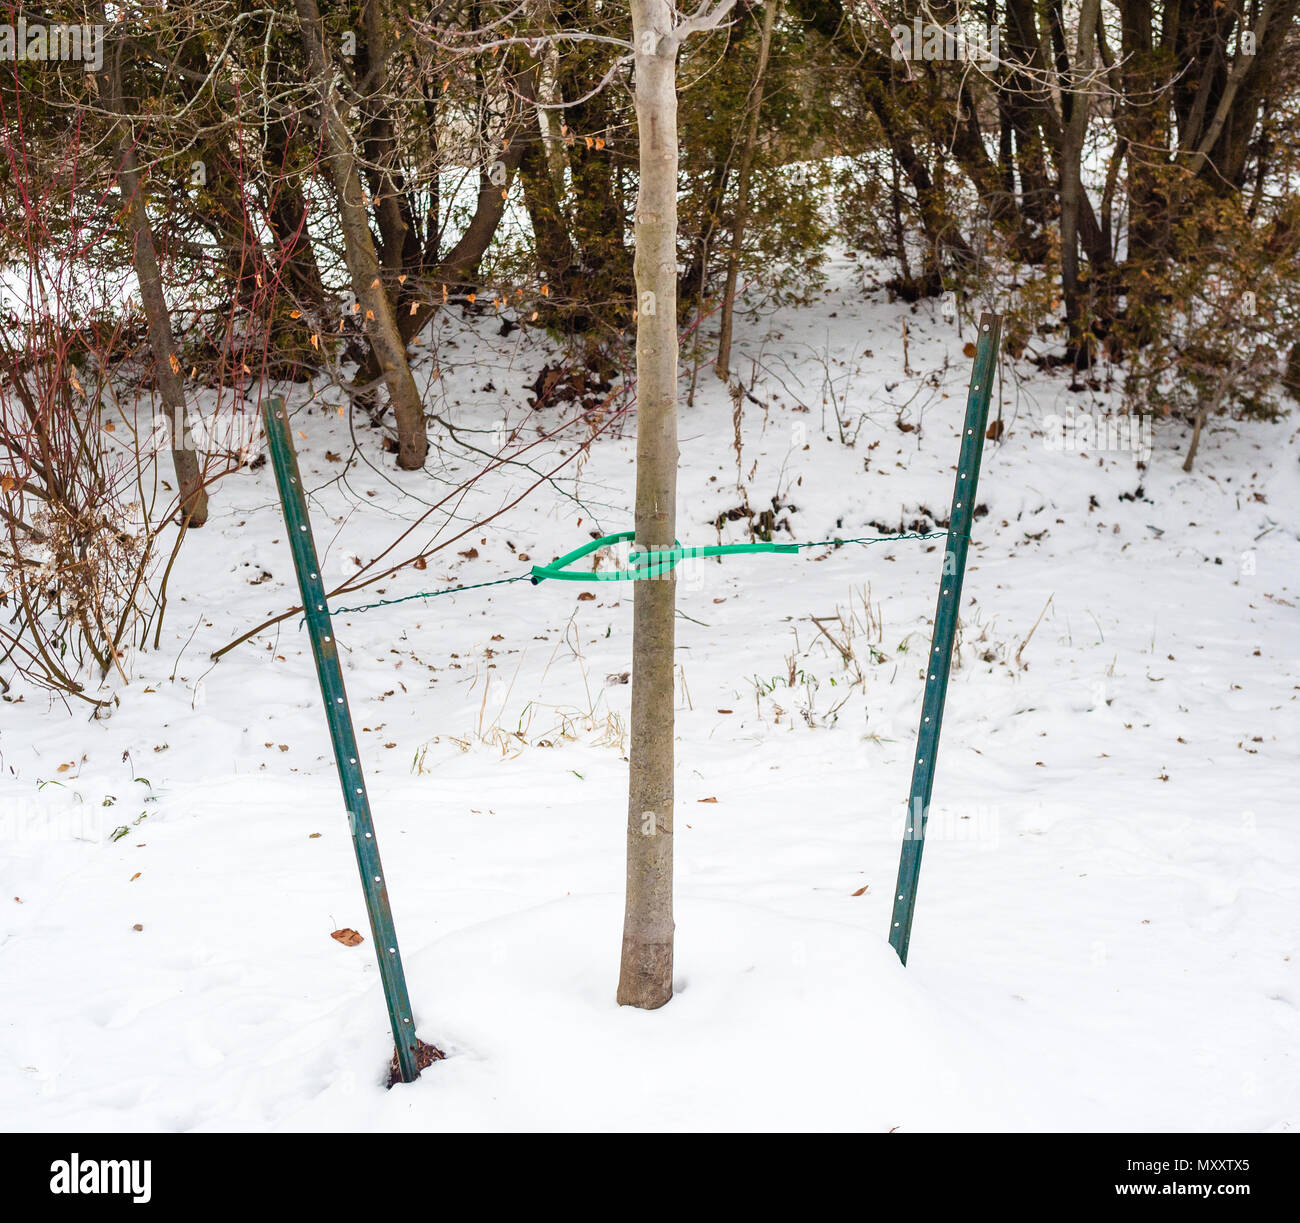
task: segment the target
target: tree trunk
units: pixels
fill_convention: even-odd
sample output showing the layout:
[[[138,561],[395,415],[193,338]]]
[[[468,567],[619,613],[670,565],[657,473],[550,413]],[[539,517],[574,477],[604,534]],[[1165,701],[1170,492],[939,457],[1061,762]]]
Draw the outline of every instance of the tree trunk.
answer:
[[[323,39],[321,20],[316,0],[294,0],[310,70],[318,85],[320,110],[319,119],[326,160],[331,167],[337,195],[347,264],[356,297],[364,313],[364,322],[371,350],[385,381],[398,433],[398,467],[416,470],[424,465],[428,444],[424,424],[424,412],[390,300],[380,278],[380,265],[370,228],[365,195],[347,126],[338,107],[331,77],[332,67]]]
[[[1051,190],[1047,173],[1041,122],[1047,107],[1044,88],[1035,83],[1035,76],[1041,81],[1045,66],[1039,47],[1032,0],[1006,0],[1007,69],[998,103],[1005,108],[1015,134],[1016,163],[1020,178],[1021,207],[1025,216],[1040,227],[1048,224],[1051,208]]]
[[[374,203],[380,239],[378,253],[384,271],[394,277],[419,271],[422,252],[406,182],[400,168],[400,157],[392,101],[400,94],[389,85],[389,63],[395,58],[393,34],[396,22],[386,0],[367,0],[363,5],[365,36],[357,50],[357,70],[370,87],[361,107],[361,144],[365,178]]]
[[[168,419],[182,521],[189,528],[203,527],[208,517],[208,500],[196,449],[192,445],[191,425],[177,348],[163,288],[161,271],[145,204],[134,137],[126,114],[122,80],[122,42],[117,40],[112,48],[109,65],[100,77],[106,106],[118,119],[118,180],[122,206],[122,219],[130,237],[134,267],[146,318],[158,386]]]
[[[738,175],[736,211],[721,308],[719,340],[715,368],[718,377],[724,381],[728,378],[733,330],[734,298],[737,288],[740,253],[749,216],[749,184],[757,137],[773,28],[779,0],[767,0],[764,12],[759,54],[747,128]]]
[[[325,289],[308,226],[308,209],[300,181],[290,176],[293,153],[293,137],[285,123],[272,123],[269,128],[264,158],[265,172],[271,183],[266,214],[272,241],[273,257],[281,263],[292,300],[305,314],[299,325],[302,342],[308,344],[311,331],[323,325],[325,309]],[[308,326],[309,319],[315,326]]]
[[[1240,362],[1221,374],[1212,392],[1202,390],[1198,397],[1198,402],[1193,424],[1193,433],[1182,468],[1184,472],[1191,473],[1198,452],[1203,429],[1210,415],[1217,411],[1227,391],[1229,383],[1237,374],[1244,363]]]
[[[1079,241],[1083,194],[1081,164],[1091,102],[1091,85],[1087,82],[1093,68],[1093,45],[1100,0],[1083,0],[1079,19],[1077,48],[1074,71],[1067,76],[1074,88],[1062,98],[1063,111],[1069,98],[1068,114],[1065,118],[1060,163],[1060,215],[1062,292],[1066,315],[1069,351],[1077,369],[1087,365],[1089,358],[1082,307],[1082,293],[1079,269]]]
[[[634,271],[637,295],[637,442],[636,548],[671,548],[675,538],[676,469],[678,457],[676,414],[678,349],[676,322],[677,251],[677,160],[676,43],[666,36],[672,28],[672,6],[665,0],[631,0],[635,47],[635,100],[639,138],[640,180],[636,210]],[[673,944],[674,662],[675,582],[671,571],[661,578],[635,582],[626,897],[618,1003],[654,1010],[672,997]]]
[[[522,103],[507,126],[503,139],[504,147],[497,157],[498,169],[506,175],[503,181],[487,167],[481,167],[478,197],[475,209],[460,238],[427,274],[428,281],[449,286],[461,285],[475,274],[476,267],[492,242],[505,210],[509,187],[530,143],[534,140],[528,106],[535,101],[540,69],[536,61],[529,60],[515,77],[513,87]],[[400,315],[398,326],[404,341],[414,336],[434,317],[441,304],[437,299],[418,304],[415,311]]]
[[[1198,450],[1202,431],[1207,417],[1207,409],[1203,406],[1198,408],[1194,418],[1192,437],[1189,446],[1182,468],[1185,473],[1191,473]]]
[[[530,143],[522,157],[519,168],[525,206],[533,229],[535,250],[539,266],[551,284],[560,286],[573,261],[573,247],[548,164],[546,150],[541,142]]]
[[[617,114],[608,87],[590,96],[593,84],[601,79],[611,63],[611,50],[598,43],[580,43],[564,49],[557,64],[556,93],[567,104],[559,116],[569,130],[567,159],[570,181],[564,208],[578,264],[561,283],[566,294],[603,304],[597,309],[584,311],[590,324],[607,332],[624,327],[630,321],[626,293],[631,267],[626,245],[624,211],[612,153],[585,149],[583,140],[575,140],[574,133],[597,134],[608,131]],[[603,18],[601,6],[589,0],[557,6],[557,15],[572,29],[596,29]]]

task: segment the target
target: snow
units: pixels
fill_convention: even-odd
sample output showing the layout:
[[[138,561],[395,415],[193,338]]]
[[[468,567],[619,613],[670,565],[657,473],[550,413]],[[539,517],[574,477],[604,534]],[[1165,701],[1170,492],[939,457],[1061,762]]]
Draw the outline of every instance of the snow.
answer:
[[[0,706],[3,811],[0,1105],[6,1128],[25,1130],[567,1129],[1292,1130],[1299,1126],[1295,968],[1300,830],[1290,812],[1297,771],[1297,446],[1293,425],[1214,420],[1191,475],[1180,471],[1188,430],[1158,421],[1146,471],[1127,453],[1049,449],[1047,418],[1117,405],[1113,392],[1069,392],[1065,378],[1007,367],[999,389],[1008,437],[986,448],[976,524],[908,968],[885,942],[942,547],[913,541],[684,564],[679,589],[676,995],[651,1014],[614,1005],[621,927],[631,587],[525,582],[338,616],[336,627],[419,1033],[448,1054],[413,1085],[384,1089],[391,1040],[306,638],[292,618],[212,664],[208,653],[297,599],[270,470],[242,471],[216,486],[211,523],[181,550],[162,649],[137,656],[111,716],[91,720],[30,688]],[[823,303],[744,324],[737,366],[767,409],[746,401],[742,483],[756,511],[780,494],[794,540],[870,535],[948,512],[973,329],[864,293],[854,261],[841,259]],[[449,552],[334,604],[343,606],[509,575],[630,524],[635,424]],[[478,461],[467,452],[400,474],[369,429],[357,431],[365,455],[338,481],[352,442],[335,412],[298,410],[293,423],[327,578],[354,572]],[[530,421],[526,391],[543,359],[521,334],[473,333],[449,316],[437,337],[443,418],[483,432]],[[688,544],[717,542],[716,516],[740,503],[729,395],[703,369],[694,407],[682,407],[679,536]],[[509,502],[527,473],[507,467],[456,507],[461,527]],[[809,616],[849,643],[865,677],[861,686]],[[345,925],[368,936],[351,949],[328,937]],[[857,441],[843,446],[833,416],[838,402]],[[575,437],[529,452],[537,466]]]

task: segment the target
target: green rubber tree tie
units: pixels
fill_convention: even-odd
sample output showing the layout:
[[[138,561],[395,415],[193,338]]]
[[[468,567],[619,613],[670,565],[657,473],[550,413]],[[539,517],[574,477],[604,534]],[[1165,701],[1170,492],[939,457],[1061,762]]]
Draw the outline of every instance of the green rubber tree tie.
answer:
[[[635,539],[635,532],[629,531],[600,537],[558,558],[549,565],[536,565],[531,569],[532,581],[535,585],[546,579],[574,581],[611,581],[642,580],[661,576],[675,567],[679,561],[688,558],[754,553],[797,553],[801,545],[767,543],[734,544],[697,547],[684,547],[677,541],[673,547],[629,552],[629,568],[605,572],[571,570],[569,566],[595,551]]]

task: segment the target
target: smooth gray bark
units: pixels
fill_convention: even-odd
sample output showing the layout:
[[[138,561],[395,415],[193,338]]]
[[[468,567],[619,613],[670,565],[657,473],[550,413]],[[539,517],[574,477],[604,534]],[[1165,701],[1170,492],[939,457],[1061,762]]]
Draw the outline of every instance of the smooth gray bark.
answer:
[[[639,549],[671,547],[675,538],[678,342],[676,326],[678,157],[675,41],[668,38],[673,14],[665,0],[631,0],[636,61],[635,98],[639,139],[639,190],[635,218],[635,276],[637,296],[637,474],[635,542]],[[664,578],[635,582],[625,918],[617,1002],[646,1009],[659,1008],[671,998],[673,962],[674,671],[675,585],[671,571]]]

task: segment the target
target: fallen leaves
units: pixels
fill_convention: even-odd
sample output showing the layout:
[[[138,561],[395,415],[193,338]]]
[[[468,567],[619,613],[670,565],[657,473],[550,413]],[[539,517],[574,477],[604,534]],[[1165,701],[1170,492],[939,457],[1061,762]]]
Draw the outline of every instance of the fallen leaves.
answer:
[[[342,928],[331,932],[330,937],[346,946],[355,946],[361,944],[364,940],[363,936],[353,929],[347,928]]]
[[[427,1070],[435,1061],[445,1059],[446,1055],[442,1050],[417,1038],[416,1059],[416,1066],[418,1071]],[[398,1059],[396,1051],[393,1052],[389,1068],[389,1089],[402,1080]]]
[[[595,597],[594,593],[583,591],[577,597],[578,601],[593,601]]]
[[[855,897],[860,897],[866,893],[869,885],[864,885],[850,894]]]

